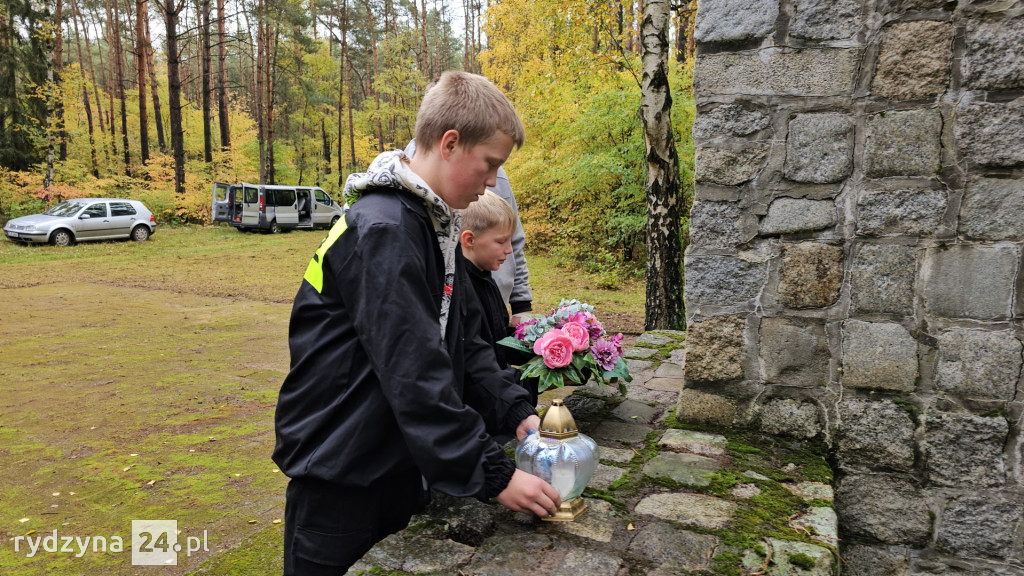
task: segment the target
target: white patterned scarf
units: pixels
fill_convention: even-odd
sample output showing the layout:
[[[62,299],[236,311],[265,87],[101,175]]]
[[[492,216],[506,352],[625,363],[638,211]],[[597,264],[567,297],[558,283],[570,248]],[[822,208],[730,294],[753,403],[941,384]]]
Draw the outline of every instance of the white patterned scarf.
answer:
[[[347,199],[355,198],[371,188],[382,187],[402,189],[422,199],[426,206],[435,232],[435,236],[444,259],[445,271],[441,297],[440,324],[441,339],[445,337],[455,277],[455,255],[461,224],[461,211],[452,209],[417,175],[409,168],[409,159],[404,152],[396,150],[380,154],[370,165],[366,173],[353,173],[347,179],[343,193]]]

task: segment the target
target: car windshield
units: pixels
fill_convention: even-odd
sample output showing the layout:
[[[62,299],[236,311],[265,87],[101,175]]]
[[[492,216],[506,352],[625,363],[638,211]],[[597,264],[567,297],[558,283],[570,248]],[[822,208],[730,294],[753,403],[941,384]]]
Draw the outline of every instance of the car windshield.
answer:
[[[61,217],[72,216],[82,209],[82,204],[74,202],[65,201],[60,203],[45,211],[43,214],[53,216]]]

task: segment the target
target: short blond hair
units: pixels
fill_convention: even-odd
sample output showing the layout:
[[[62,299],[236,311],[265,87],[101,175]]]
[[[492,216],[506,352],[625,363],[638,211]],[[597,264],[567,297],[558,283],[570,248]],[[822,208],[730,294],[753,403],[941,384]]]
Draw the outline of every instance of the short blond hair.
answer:
[[[486,190],[482,196],[463,210],[461,226],[463,230],[469,230],[477,234],[481,234],[493,228],[505,231],[510,235],[515,232],[517,225],[516,213],[508,202],[492,191]]]
[[[418,111],[415,129],[417,149],[430,150],[448,130],[456,130],[459,134],[459,142],[466,148],[470,148],[486,140],[499,131],[511,136],[517,149],[525,142],[525,130],[515,109],[505,95],[485,77],[460,71],[445,71],[433,87],[429,88]]]

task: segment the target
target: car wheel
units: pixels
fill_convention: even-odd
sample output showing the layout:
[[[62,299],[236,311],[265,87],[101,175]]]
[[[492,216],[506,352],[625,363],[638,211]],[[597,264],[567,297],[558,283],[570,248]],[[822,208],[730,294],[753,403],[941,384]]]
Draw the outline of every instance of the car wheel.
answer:
[[[339,221],[340,217],[336,216],[334,217],[333,217],[330,223],[330,228],[333,228],[338,221]]]
[[[142,225],[138,225],[132,230],[131,235],[131,239],[139,242],[148,240],[150,235],[150,231],[146,226]]]
[[[59,229],[52,233],[50,237],[50,243],[55,246],[69,246],[73,241],[73,237],[69,230],[63,229]]]
[[[277,220],[275,220],[271,222],[270,228],[270,232],[273,234],[278,234],[282,232],[282,230],[276,221]]]

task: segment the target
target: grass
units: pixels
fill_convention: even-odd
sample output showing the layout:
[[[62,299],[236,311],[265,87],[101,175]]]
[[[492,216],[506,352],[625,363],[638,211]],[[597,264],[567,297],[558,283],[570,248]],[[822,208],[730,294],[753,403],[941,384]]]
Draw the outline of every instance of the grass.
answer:
[[[161,575],[279,573],[280,524],[286,480],[269,458],[274,442],[272,418],[277,391],[288,367],[287,333],[290,304],[309,258],[323,237],[323,232],[296,232],[279,235],[242,234],[225,227],[160,228],[150,242],[88,242],[73,247],[23,246],[0,240],[0,296],[4,301],[4,322],[0,323],[0,530],[0,562],[4,575],[124,575],[140,573],[130,565],[131,519],[173,519],[178,521],[179,541],[206,533],[210,551],[178,556],[178,565],[160,568]],[[557,268],[549,257],[529,256],[536,311],[545,311],[565,295],[594,303],[611,330],[628,331],[643,320],[642,290],[635,283],[614,291],[600,289],[590,278]],[[55,529],[59,536],[120,536],[126,544],[123,553],[39,553],[32,557],[12,549],[15,536],[49,536]]]

